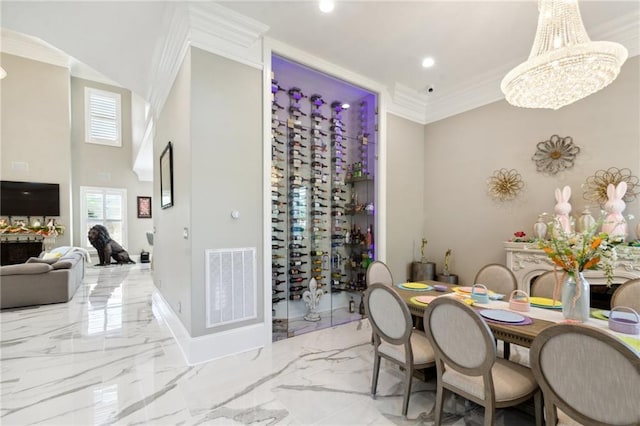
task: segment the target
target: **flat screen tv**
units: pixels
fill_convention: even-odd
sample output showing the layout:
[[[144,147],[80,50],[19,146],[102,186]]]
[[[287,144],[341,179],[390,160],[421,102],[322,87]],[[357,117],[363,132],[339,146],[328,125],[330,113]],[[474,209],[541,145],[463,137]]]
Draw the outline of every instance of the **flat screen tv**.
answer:
[[[60,216],[60,193],[59,184],[28,182],[0,181],[0,215],[5,216]]]

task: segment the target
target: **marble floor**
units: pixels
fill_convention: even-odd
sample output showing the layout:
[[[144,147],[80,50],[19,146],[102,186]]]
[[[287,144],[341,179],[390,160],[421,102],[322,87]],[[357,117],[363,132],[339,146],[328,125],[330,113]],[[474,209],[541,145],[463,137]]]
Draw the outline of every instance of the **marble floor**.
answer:
[[[193,366],[187,366],[168,328],[152,302],[153,286],[150,271],[137,265],[115,266],[104,268],[88,268],[84,284],[69,303],[2,311],[0,315],[0,425],[243,425],[428,425],[433,423],[434,381],[415,380],[407,420],[400,415],[402,399],[402,374],[397,368],[383,363],[379,381],[378,396],[374,401],[369,394],[372,363],[369,326],[367,321],[357,321],[284,340],[262,349]],[[445,425],[482,424],[482,410],[451,397],[447,402]],[[533,418],[523,410],[499,410],[496,425],[533,425]]]

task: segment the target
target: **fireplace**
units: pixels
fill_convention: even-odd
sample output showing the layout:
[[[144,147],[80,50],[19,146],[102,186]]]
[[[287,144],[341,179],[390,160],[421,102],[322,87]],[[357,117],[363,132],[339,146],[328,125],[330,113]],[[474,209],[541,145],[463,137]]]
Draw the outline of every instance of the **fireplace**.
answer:
[[[595,308],[609,309],[612,294],[619,285],[630,279],[640,278],[640,247],[620,246],[617,249],[618,259],[613,275],[613,283],[610,287],[606,286],[606,278],[601,271],[585,270],[584,275],[591,285],[591,306]],[[544,272],[553,270],[553,265],[544,252],[536,248],[534,244],[524,243],[504,242],[507,260],[506,265],[514,274],[518,282],[518,289],[523,290],[529,294],[532,281]]]

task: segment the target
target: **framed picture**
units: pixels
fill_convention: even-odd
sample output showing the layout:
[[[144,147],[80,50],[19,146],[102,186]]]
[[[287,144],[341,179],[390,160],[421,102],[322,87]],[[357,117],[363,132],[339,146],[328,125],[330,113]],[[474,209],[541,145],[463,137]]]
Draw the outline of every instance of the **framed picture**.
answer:
[[[137,218],[152,218],[152,212],[151,197],[147,196],[137,196]]]
[[[160,182],[161,204],[161,208],[164,209],[173,206],[173,156],[172,143],[168,142],[160,157]]]

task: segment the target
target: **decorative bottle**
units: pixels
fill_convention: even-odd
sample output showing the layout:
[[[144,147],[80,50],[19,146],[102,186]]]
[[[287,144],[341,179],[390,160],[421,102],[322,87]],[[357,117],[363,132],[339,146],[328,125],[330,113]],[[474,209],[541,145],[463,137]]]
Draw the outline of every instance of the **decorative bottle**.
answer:
[[[596,222],[590,211],[588,207],[585,207],[578,221],[577,226],[579,232],[584,232],[590,230],[594,226]]]
[[[534,224],[533,228],[535,237],[538,239],[543,240],[546,238],[547,229],[547,225],[544,221],[544,219],[543,214],[539,215],[537,220]]]

